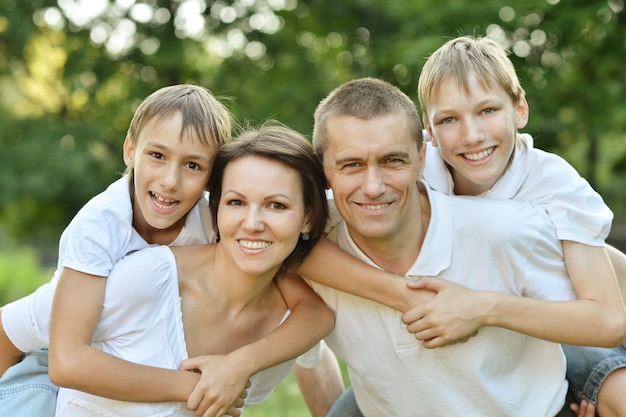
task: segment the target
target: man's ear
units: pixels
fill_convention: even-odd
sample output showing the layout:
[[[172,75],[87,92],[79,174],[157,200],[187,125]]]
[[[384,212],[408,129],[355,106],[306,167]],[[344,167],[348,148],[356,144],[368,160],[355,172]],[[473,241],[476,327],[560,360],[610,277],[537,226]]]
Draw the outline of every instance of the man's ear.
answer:
[[[127,135],[124,142],[123,147],[123,156],[125,164],[128,168],[133,167],[134,163],[135,151],[136,149],[132,139],[129,135]]]

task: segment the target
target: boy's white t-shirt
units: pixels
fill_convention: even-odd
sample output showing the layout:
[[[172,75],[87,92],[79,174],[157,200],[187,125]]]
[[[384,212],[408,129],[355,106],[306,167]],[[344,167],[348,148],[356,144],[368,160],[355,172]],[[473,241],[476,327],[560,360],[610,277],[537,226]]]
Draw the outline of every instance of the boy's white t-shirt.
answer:
[[[104,191],[93,198],[81,208],[64,231],[60,239],[58,265],[51,282],[41,286],[33,293],[3,307],[2,324],[8,337],[19,350],[27,352],[49,347],[50,315],[56,283],[62,270],[66,267],[88,274],[107,277],[115,264],[125,255],[150,246],[137,232],[132,225],[133,214],[128,177],[122,177],[113,183]],[[204,193],[197,203],[187,215],[184,227],[179,235],[170,245],[177,245],[214,243],[215,239],[212,217],[208,205],[208,193]]]
[[[592,246],[604,246],[611,227],[613,214],[602,198],[591,186],[569,163],[559,156],[533,147],[533,138],[527,134],[520,134],[522,143],[516,146],[513,160],[501,179],[489,190],[480,196],[501,199],[509,199],[531,203],[544,208],[548,213],[556,229],[559,240],[569,240]],[[442,158],[438,149],[428,142],[427,147],[424,178],[431,188],[447,194],[454,194],[454,183],[446,162]]]

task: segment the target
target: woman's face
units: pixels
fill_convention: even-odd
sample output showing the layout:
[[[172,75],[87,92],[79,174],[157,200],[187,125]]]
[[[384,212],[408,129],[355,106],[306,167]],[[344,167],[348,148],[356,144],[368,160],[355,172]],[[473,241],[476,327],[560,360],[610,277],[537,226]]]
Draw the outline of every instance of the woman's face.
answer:
[[[258,275],[269,272],[273,275],[296,247],[300,234],[309,230],[303,198],[302,184],[298,172],[286,165],[273,159],[256,156],[247,156],[229,163],[225,168],[217,217],[217,222],[220,235],[220,242],[240,270],[251,275]]]

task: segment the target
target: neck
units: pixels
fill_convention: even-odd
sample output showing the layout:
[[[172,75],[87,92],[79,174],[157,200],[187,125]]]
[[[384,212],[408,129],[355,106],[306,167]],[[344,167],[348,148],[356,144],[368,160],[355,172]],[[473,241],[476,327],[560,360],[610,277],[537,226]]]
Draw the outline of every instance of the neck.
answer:
[[[192,247],[181,247],[173,248],[178,258],[179,285],[181,286],[181,296],[192,296],[211,301],[215,309],[230,311],[234,313],[246,310],[257,303],[262,303],[265,297],[273,288],[272,282],[279,268],[266,271],[262,274],[251,275],[246,273],[236,266],[224,252],[221,243]],[[191,251],[198,251],[201,253],[195,253]]]

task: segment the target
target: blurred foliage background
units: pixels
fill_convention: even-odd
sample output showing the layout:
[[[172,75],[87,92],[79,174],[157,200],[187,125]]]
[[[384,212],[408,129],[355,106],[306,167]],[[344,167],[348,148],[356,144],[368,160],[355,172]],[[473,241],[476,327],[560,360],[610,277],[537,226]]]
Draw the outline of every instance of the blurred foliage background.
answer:
[[[601,193],[616,215],[613,241],[619,245],[621,224],[626,217],[626,121],[624,56],[626,51],[626,19],[623,0],[485,0],[480,2],[427,0],[215,0],[0,0],[0,196],[0,305],[22,295],[50,277],[60,233],[79,208],[123,172],[122,143],[134,110],[144,97],[162,86],[177,83],[195,83],[208,87],[215,95],[226,98],[237,120],[259,122],[273,117],[310,137],[313,110],[321,98],[337,85],[355,77],[374,76],[394,83],[416,101],[417,78],[426,57],[449,38],[462,34],[493,36],[510,50],[532,111],[526,131],[535,135],[535,146],[562,155]],[[288,400],[278,397],[273,416],[307,415],[281,406]]]

